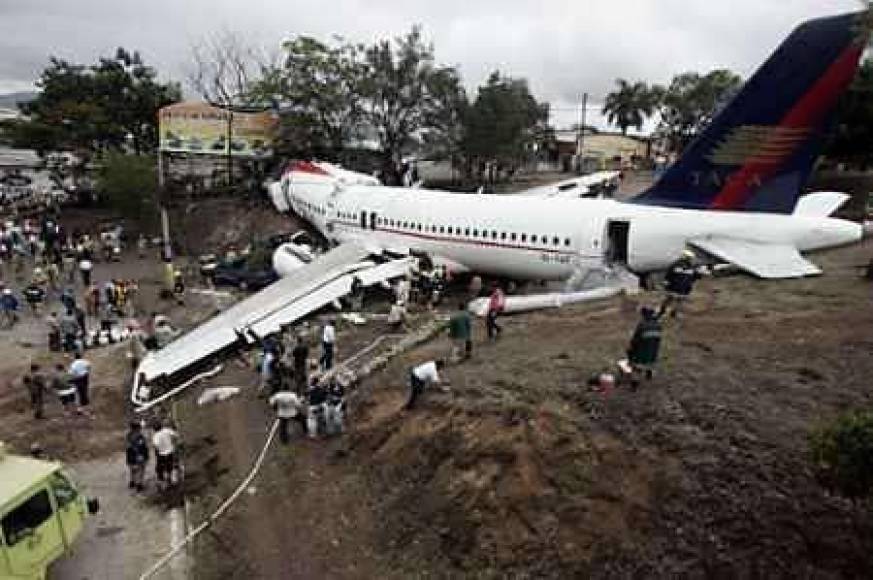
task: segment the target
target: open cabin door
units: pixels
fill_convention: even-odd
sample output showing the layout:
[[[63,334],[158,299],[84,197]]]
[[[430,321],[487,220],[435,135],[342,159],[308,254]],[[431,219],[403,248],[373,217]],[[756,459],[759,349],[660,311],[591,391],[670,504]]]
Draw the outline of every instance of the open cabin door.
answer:
[[[628,265],[629,253],[628,248],[629,244],[630,222],[627,220],[608,220],[606,228],[606,234],[604,252],[605,261],[609,265]]]

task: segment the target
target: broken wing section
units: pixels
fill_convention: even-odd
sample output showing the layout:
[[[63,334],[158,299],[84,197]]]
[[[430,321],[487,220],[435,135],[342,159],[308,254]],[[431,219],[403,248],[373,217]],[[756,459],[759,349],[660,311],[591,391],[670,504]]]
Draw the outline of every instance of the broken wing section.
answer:
[[[721,237],[690,239],[691,245],[754,275],[766,279],[775,279],[794,278],[821,274],[821,270],[814,264],[804,258],[795,247],[788,245],[765,244]]]
[[[339,246],[259,292],[243,300],[157,351],[150,352],[142,361],[137,369],[131,395],[132,402],[138,407],[148,404],[155,396],[155,388],[168,388],[171,381],[200,364],[234,347],[253,343],[348,294],[356,276],[365,287],[405,275],[412,267],[415,259],[410,256],[381,264],[365,259],[373,255],[372,250],[362,245],[350,243]]]

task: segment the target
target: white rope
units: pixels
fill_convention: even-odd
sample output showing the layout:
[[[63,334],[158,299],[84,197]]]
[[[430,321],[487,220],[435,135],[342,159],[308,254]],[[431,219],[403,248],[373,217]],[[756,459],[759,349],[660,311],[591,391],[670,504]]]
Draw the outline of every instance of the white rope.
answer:
[[[184,548],[195,538],[219,519],[248,487],[257,475],[278,430],[279,421],[275,420],[270,429],[265,443],[252,469],[247,476],[230,496],[214,511],[210,517],[188,533],[179,544],[175,546],[140,576],[138,580],[146,580],[150,578],[166,565]]]

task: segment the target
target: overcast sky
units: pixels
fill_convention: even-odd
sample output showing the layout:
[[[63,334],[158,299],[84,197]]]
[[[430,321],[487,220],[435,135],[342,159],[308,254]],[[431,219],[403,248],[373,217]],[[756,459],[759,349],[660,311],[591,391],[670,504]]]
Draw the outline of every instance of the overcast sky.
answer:
[[[333,33],[364,42],[403,33],[418,22],[435,46],[437,62],[459,66],[469,89],[476,87],[495,67],[512,76],[527,77],[537,98],[552,103],[559,126],[574,123],[580,93],[589,92],[595,109],[618,77],[665,83],[677,72],[727,67],[745,76],[752,72],[797,23],[805,19],[858,9],[859,0],[407,0],[271,0],[0,0],[0,93],[29,89],[50,55],[90,64],[100,55],[111,55],[117,45],[140,50],[147,63],[157,67],[164,79],[184,80],[190,57],[190,47],[209,34],[222,29],[236,31],[253,43],[270,48],[294,34],[308,34],[326,38]],[[600,123],[594,110],[588,116]]]

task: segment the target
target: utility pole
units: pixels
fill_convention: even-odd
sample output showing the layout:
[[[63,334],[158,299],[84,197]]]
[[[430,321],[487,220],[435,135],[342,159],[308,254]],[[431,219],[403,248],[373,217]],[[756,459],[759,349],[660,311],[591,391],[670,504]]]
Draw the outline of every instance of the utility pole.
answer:
[[[227,117],[227,159],[226,157],[227,165],[228,188],[232,187],[233,172],[232,151],[231,142],[232,144],[232,130],[233,112],[230,104],[228,104],[225,109]]]
[[[584,143],[584,133],[587,116],[587,108],[588,94],[586,91],[582,96],[581,106],[579,112],[578,120],[577,143],[577,150],[576,152],[577,156],[581,157]]]

